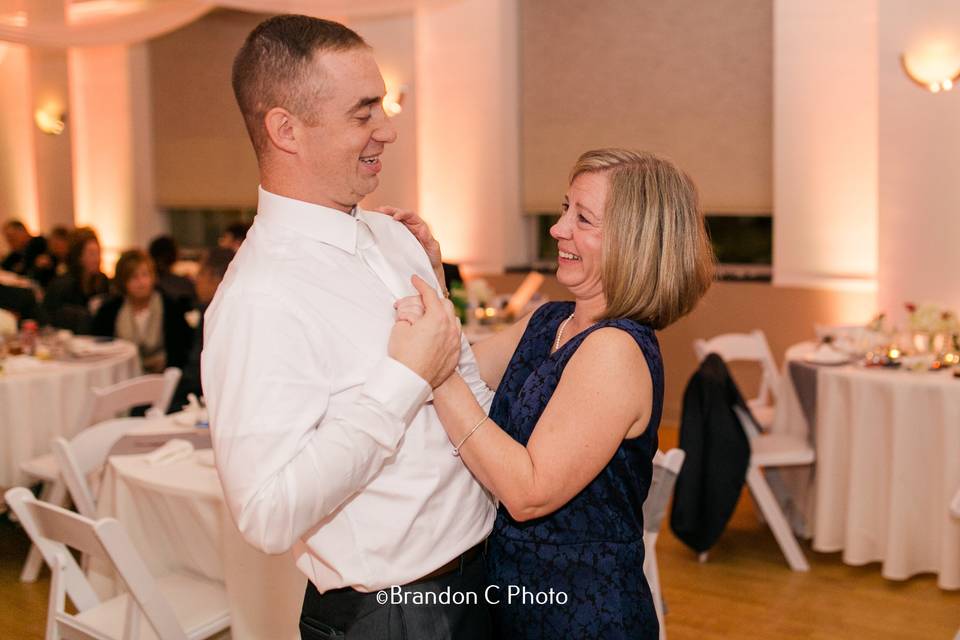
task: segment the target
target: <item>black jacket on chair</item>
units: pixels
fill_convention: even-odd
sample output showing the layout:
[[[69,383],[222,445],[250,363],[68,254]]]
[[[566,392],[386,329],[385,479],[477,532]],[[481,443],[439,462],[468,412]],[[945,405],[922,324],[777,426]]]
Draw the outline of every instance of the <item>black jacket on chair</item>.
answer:
[[[716,354],[709,354],[688,382],[684,393],[678,446],[685,451],[686,457],[676,482],[670,524],[675,535],[695,551],[702,552],[713,546],[722,533],[736,506],[744,484],[750,458],[749,441],[733,409],[735,405],[746,406],[723,360]]]

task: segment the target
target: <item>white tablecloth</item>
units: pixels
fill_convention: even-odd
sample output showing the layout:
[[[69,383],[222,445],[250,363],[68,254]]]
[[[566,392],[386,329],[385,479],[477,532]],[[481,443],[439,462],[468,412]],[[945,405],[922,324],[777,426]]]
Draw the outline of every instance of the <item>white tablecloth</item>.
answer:
[[[29,479],[19,469],[21,463],[49,452],[51,439],[58,436],[71,437],[79,428],[78,419],[85,407],[92,388],[107,386],[139,375],[141,370],[136,347],[131,343],[119,341],[117,353],[109,356],[67,361],[44,361],[35,370],[0,374],[0,488],[26,483]]]
[[[797,503],[806,507],[814,550],[826,552],[842,551],[844,562],[855,566],[880,561],[884,578],[902,580],[919,573],[936,573],[941,589],[960,589],[960,521],[950,516],[948,506],[960,483],[960,382],[947,372],[914,372],[846,366],[818,368],[816,383],[816,462],[812,490],[805,499],[802,486],[793,485]],[[806,434],[807,427],[788,369],[784,373],[773,430]],[[788,351],[788,359],[801,355],[802,347]]]
[[[201,463],[195,456],[164,466],[151,466],[139,455],[117,455],[110,458],[104,473],[98,508],[100,515],[114,517],[124,524],[131,538],[155,577],[175,569],[192,571],[208,578],[226,582],[232,618],[231,637],[235,639],[299,639],[298,621],[307,578],[295,568],[292,555],[267,556],[242,541],[224,503],[216,469]]]

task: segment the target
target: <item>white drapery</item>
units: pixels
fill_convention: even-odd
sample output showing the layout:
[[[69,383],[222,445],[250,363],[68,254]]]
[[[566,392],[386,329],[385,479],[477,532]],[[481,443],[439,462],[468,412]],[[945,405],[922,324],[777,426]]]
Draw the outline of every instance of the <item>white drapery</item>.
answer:
[[[64,20],[57,21],[29,16],[24,12],[0,14],[0,40],[18,44],[57,48],[84,46],[96,46],[138,43],[167,33],[194,21],[216,8],[226,8],[265,13],[296,13],[317,16],[341,16],[356,17],[406,12],[414,9],[419,0],[107,0],[67,5]]]

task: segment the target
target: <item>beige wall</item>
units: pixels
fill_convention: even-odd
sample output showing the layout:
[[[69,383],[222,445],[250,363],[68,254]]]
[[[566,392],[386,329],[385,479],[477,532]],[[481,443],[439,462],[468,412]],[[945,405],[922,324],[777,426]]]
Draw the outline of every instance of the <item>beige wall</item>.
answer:
[[[265,16],[234,11],[216,11],[191,24],[149,43],[153,124],[155,187],[158,206],[166,207],[211,206],[250,206],[256,204],[256,190],[259,179],[254,155],[230,87],[230,72],[234,55],[249,32]]]
[[[767,284],[734,282],[717,282],[711,288],[704,299],[692,313],[658,334],[665,370],[664,420],[676,421],[679,417],[683,391],[697,364],[692,347],[693,340],[730,332],[745,332],[757,329],[764,330],[779,366],[783,364],[783,354],[789,346],[814,337],[814,323],[835,324],[869,321],[874,308],[872,294],[778,287]],[[732,369],[746,394],[755,394],[759,380],[758,369],[747,366],[737,366]],[[514,291],[525,274],[509,274],[497,276],[483,276],[499,294]],[[553,276],[548,276],[540,290],[551,300],[566,300],[572,298]]]
[[[772,0],[672,0],[668,2],[608,0],[526,0],[521,3],[522,143],[523,196],[526,210],[555,210],[561,198],[568,170],[580,153],[592,147],[617,145],[655,151],[669,155],[693,176],[707,209],[770,211],[772,204]]]
[[[150,42],[151,90],[153,97],[153,131],[157,203],[164,207],[210,206],[214,207],[255,206],[259,178],[254,155],[233,96],[230,80],[233,57],[250,31],[267,16],[221,9],[181,29]],[[413,33],[412,16],[357,20],[349,24],[370,41],[386,75],[400,79],[412,87],[405,112],[396,117],[399,140],[384,156],[384,171],[380,188],[369,204],[390,203],[405,206],[416,206],[416,172],[413,73]]]

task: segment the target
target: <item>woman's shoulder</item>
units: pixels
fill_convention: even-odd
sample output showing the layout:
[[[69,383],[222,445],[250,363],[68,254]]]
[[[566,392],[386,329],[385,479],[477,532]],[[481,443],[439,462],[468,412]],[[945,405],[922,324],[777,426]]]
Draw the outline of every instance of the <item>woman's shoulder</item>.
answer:
[[[650,326],[630,319],[614,319],[597,322],[590,330],[577,350],[584,352],[580,357],[593,357],[606,360],[612,365],[615,363],[627,365],[633,360],[642,361],[649,367],[659,368],[662,358],[655,332]]]

